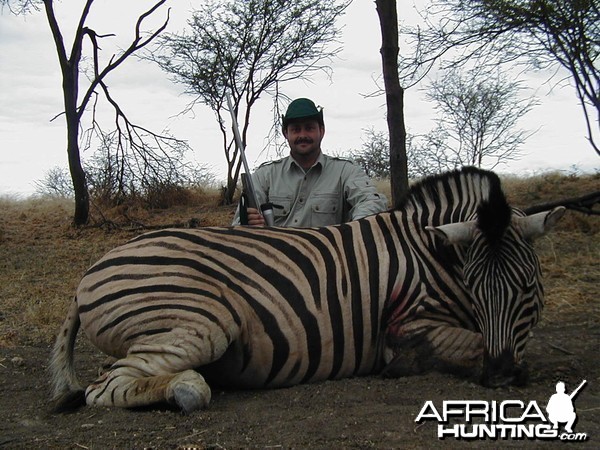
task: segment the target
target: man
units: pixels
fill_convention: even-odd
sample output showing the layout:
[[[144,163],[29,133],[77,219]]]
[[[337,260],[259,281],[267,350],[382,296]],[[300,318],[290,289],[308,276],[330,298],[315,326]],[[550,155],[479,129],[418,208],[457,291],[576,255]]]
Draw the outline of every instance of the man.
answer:
[[[565,431],[568,433],[572,433],[572,427],[574,424],[576,419],[576,415],[572,400],[572,399],[583,385],[585,381],[570,395],[565,393],[565,383],[560,381],[556,385],[556,394],[551,395],[546,408],[549,420],[553,423],[553,429],[558,429],[558,422],[565,423]]]
[[[273,212],[275,226],[295,227],[311,227],[331,225],[356,219],[387,210],[387,201],[384,195],[379,194],[363,170],[349,160],[327,156],[321,152],[321,143],[325,133],[322,108],[317,108],[312,100],[304,98],[293,100],[283,117],[283,133],[290,147],[290,155],[282,159],[261,165],[252,176],[255,190],[260,204],[271,202],[274,206]],[[248,225],[264,226],[264,219],[257,209],[248,208]],[[239,207],[232,224],[239,225]]]

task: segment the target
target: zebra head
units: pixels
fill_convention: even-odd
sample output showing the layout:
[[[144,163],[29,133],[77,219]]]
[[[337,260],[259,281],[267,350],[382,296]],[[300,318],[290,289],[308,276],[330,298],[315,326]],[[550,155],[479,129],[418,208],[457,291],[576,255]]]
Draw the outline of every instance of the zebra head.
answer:
[[[500,204],[486,201],[480,205],[473,220],[426,228],[448,243],[459,246],[464,251],[462,272],[464,285],[471,300],[475,323],[482,336],[484,351],[482,377],[481,381],[484,386],[494,387],[510,384],[524,384],[527,378],[527,370],[522,358],[525,345],[531,329],[538,322],[543,304],[543,293],[540,264],[532,244],[533,240],[549,231],[563,216],[565,208],[559,207],[549,211],[527,216],[523,212],[512,208],[505,201]]]

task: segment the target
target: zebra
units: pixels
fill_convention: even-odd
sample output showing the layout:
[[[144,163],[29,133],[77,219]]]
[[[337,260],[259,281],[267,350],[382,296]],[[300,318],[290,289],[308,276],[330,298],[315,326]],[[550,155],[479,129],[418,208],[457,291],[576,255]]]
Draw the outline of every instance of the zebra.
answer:
[[[347,223],[319,228],[225,227],[159,230],[145,233],[110,251],[85,273],[53,348],[50,366],[53,402],[58,410],[81,404],[126,407],[166,403],[187,413],[209,406],[212,386],[246,389],[268,388],[378,373],[395,378],[435,370],[480,377],[484,386],[526,383],[527,371],[522,354],[530,331],[539,319],[543,304],[540,264],[531,242],[554,226],[564,213],[563,207],[529,216],[508,205],[497,174],[474,168],[466,168],[427,178],[412,186],[399,208]],[[75,339],[80,325],[91,342],[115,362],[84,390],[79,383],[73,365]]]

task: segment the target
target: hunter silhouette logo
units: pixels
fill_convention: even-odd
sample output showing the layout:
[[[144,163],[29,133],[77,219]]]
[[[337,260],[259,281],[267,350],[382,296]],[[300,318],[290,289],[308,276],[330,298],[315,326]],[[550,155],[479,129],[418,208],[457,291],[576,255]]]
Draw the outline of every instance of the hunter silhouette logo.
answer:
[[[432,400],[426,401],[414,421],[420,423],[431,421],[437,422],[437,435],[439,439],[453,438],[459,440],[489,439],[540,440],[585,441],[589,438],[586,433],[573,432],[573,427],[577,419],[573,401],[585,385],[587,380],[583,380],[575,390],[567,395],[565,383],[560,380],[556,385],[556,393],[551,395],[544,411],[535,400],[526,402],[519,400],[490,401],[482,400],[444,400],[441,405],[436,406]],[[560,424],[564,424],[564,430],[560,431]]]
[[[573,400],[586,383],[584,379],[581,384],[570,394],[565,394],[565,382],[559,381],[556,385],[556,393],[551,396],[548,402],[546,409],[550,421],[553,425],[553,429],[558,429],[558,423],[566,423],[564,428],[567,433],[573,433],[572,428],[577,418],[573,404]]]

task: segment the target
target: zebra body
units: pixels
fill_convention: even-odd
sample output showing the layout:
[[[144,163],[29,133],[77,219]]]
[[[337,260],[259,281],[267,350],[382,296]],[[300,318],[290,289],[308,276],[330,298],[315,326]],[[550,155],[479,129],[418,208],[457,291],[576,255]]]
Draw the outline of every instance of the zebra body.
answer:
[[[82,279],[77,294],[54,349],[52,361],[54,396],[60,404],[80,389],[72,368],[74,336],[80,323],[91,343],[118,360],[84,392],[87,404],[138,406],[166,400],[189,412],[207,405],[210,400],[209,384],[246,388],[276,387],[373,373],[383,369],[391,377],[435,369],[474,372],[483,365],[490,379],[499,374],[502,383],[515,381],[528,331],[537,321],[542,304],[539,264],[528,239],[544,233],[563,214],[561,209],[525,218],[520,212],[508,209],[495,174],[474,169],[467,169],[427,180],[412,189],[402,208],[341,225],[309,229],[235,227],[156,231],[142,235],[113,250],[91,267]],[[512,296],[503,300],[496,291]],[[496,208],[506,217],[494,217]]]
[[[368,284],[352,286],[350,279],[367,273],[368,267],[364,258],[356,259],[350,264],[342,256],[349,250],[340,248],[351,244],[356,252],[383,255],[384,247],[366,249],[360,239],[360,223],[354,222],[340,227],[308,230],[237,228],[218,228],[158,231],[143,235],[110,252],[90,269],[77,290],[78,310],[85,333],[102,351],[120,359],[131,353],[131,346],[160,346],[175,343],[187,351],[200,348],[208,354],[191,355],[200,366],[219,358],[213,371],[220,365],[226,365],[228,370],[219,370],[219,380],[240,387],[276,387],[371,372],[379,358],[378,344],[381,313],[385,296],[381,295],[367,302],[372,293]],[[389,277],[383,273],[384,293]]]

